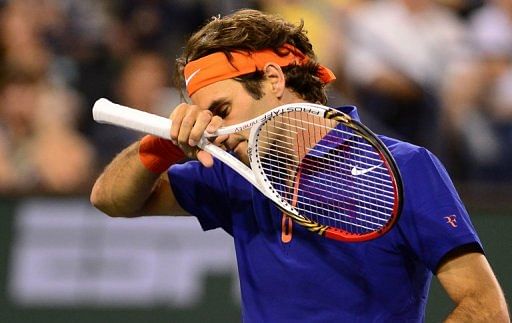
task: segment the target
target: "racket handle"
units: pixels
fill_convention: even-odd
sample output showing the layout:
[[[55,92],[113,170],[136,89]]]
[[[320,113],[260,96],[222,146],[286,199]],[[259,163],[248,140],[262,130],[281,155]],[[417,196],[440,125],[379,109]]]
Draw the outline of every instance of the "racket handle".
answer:
[[[166,139],[170,139],[170,134],[171,122],[169,119],[153,114],[114,103],[105,98],[101,98],[96,101],[93,107],[93,118],[96,122],[114,125],[141,132],[154,135]]]

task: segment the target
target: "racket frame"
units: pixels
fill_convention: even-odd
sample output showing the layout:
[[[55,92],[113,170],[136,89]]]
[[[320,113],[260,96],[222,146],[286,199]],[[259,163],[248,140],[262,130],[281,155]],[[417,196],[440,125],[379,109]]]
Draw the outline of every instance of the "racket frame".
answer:
[[[269,198],[286,214],[292,218],[295,222],[311,231],[323,236],[336,240],[350,242],[361,242],[375,239],[383,235],[391,229],[397,221],[401,213],[403,203],[402,199],[403,191],[401,176],[397,165],[389,150],[383,143],[370,129],[360,122],[352,118],[347,114],[322,105],[311,103],[293,103],[280,106],[271,110],[267,113],[261,116],[260,120],[252,126],[248,142],[248,152],[251,169],[258,184],[257,186],[262,193]],[[320,224],[299,214],[299,212],[276,191],[262,170],[261,162],[258,156],[258,135],[265,122],[276,116],[287,112],[298,112],[306,113],[316,116],[337,121],[350,128],[356,133],[360,135],[364,138],[379,152],[381,160],[386,161],[385,165],[391,175],[394,198],[395,201],[390,219],[380,229],[364,234],[357,234]]]

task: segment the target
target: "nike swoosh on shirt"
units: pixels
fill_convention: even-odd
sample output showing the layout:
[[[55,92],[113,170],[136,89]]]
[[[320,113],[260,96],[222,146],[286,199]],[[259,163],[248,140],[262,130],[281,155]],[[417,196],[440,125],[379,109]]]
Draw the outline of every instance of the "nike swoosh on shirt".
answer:
[[[193,78],[194,77],[198,74],[201,69],[199,69],[194,72],[185,80],[186,86],[188,86],[188,85]]]
[[[351,169],[351,174],[355,176],[358,176],[363,175],[374,170],[384,164],[382,163],[379,164],[371,167],[370,168],[362,169],[355,166]]]

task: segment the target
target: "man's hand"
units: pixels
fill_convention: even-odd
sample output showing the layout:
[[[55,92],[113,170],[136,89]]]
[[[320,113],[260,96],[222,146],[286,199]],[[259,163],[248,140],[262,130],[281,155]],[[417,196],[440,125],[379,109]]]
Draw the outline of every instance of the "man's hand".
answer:
[[[199,149],[197,145],[205,132],[214,133],[222,124],[222,120],[219,116],[214,116],[211,111],[190,104],[182,103],[175,108],[170,117],[172,121],[170,136],[174,144],[178,145],[189,158],[198,159],[205,167],[209,167],[213,166],[213,159],[210,154]]]

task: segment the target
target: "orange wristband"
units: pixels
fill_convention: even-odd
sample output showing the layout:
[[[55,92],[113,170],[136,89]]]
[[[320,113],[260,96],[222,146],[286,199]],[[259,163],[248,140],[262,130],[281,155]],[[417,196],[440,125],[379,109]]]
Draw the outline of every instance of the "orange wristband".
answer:
[[[144,167],[154,173],[159,174],[167,170],[172,165],[184,159],[185,155],[182,150],[170,141],[151,135],[146,135],[141,140],[139,144],[139,158]]]

